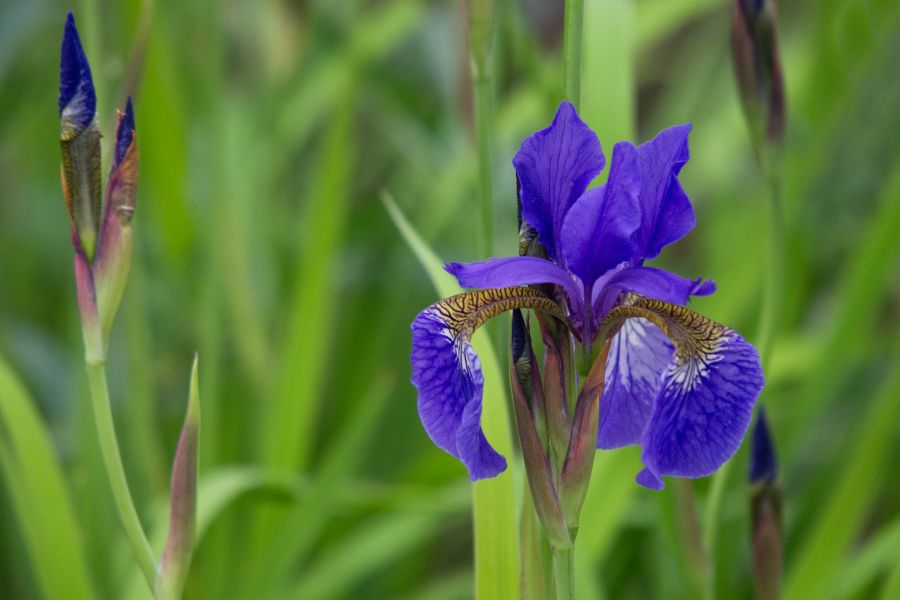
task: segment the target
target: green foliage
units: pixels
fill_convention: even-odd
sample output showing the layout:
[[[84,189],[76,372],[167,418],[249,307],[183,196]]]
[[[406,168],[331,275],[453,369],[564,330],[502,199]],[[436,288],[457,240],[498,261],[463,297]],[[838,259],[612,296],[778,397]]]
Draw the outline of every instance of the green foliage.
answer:
[[[457,3],[416,0],[325,2],[84,2],[74,7],[94,69],[104,144],[111,143],[115,105],[134,95],[141,157],[132,272],[110,340],[110,393],[129,483],[157,555],[165,538],[170,464],[180,428],[190,356],[200,351],[204,409],[198,499],[198,544],[186,585],[186,597],[469,598],[476,584],[484,599],[516,588],[521,480],[508,420],[504,323],[478,333],[477,343],[496,342],[485,358],[487,436],[511,461],[506,476],[474,487],[474,498],[463,467],[431,444],[418,422],[409,374],[409,324],[417,312],[455,285],[436,259],[472,260],[480,257],[481,189],[465,40]],[[884,0],[779,1],[788,108],[783,166],[787,256],[784,306],[773,347],[765,399],[779,455],[786,510],[786,598],[895,597],[900,586],[897,384],[900,208],[899,3]],[[0,5],[0,386],[0,586],[4,598],[145,597],[111,504],[90,416],[55,129],[57,45],[67,7],[48,1]],[[730,3],[707,0],[585,0],[581,109],[609,152],[617,138],[645,141],[663,126],[692,121],[691,156],[682,180],[697,209],[698,229],[664,255],[667,267],[686,276],[714,278],[720,290],[693,307],[750,335],[756,329],[763,281],[766,189],[752,155],[728,55]],[[598,454],[574,557],[579,597],[693,598],[694,577],[680,537],[675,486],[657,495],[634,485],[639,453],[632,449]],[[541,2],[494,2],[492,146],[495,255],[516,253],[515,190],[511,158],[523,136],[549,123],[562,82],[562,19],[534,11]],[[751,596],[746,450],[740,451],[725,478],[692,484],[705,540],[714,540],[712,589],[718,598]],[[384,189],[397,199],[388,211],[378,197]]]

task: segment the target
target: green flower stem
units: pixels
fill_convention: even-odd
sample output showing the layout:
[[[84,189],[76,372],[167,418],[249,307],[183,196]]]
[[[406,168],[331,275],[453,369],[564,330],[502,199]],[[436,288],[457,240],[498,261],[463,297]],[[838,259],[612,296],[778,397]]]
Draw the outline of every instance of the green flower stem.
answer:
[[[584,0],[566,0],[565,7],[564,39],[563,90],[563,98],[569,101],[578,109],[580,102],[582,57],[583,49],[583,16]]]
[[[486,68],[477,73],[473,77],[476,137],[480,180],[481,221],[482,231],[481,240],[484,256],[493,256],[493,184],[491,159],[492,149],[492,133],[493,110],[492,101],[492,78]]]
[[[761,361],[764,371],[771,361],[771,350],[774,334],[779,321],[779,314],[783,299],[784,240],[785,236],[783,210],[781,198],[781,179],[779,170],[773,165],[763,166],[769,194],[768,202],[766,203],[768,220],[769,240],[763,298],[757,339]]]
[[[556,600],[573,600],[575,596],[574,571],[574,549],[571,547],[559,549],[554,548],[552,552],[553,558],[553,567],[554,581],[556,593]]]
[[[131,544],[140,567],[151,589],[153,588],[156,576],[156,562],[150,545],[142,527],[131,496],[122,462],[114,427],[105,372],[105,363],[101,361],[87,361],[86,364],[97,431],[104,463],[120,521]]]
[[[780,317],[780,312],[783,301],[785,226],[784,221],[781,191],[781,177],[778,147],[767,146],[759,151],[757,155],[768,189],[768,196],[766,204],[767,213],[768,245],[762,303],[756,339],[756,343],[764,373],[770,363],[774,333]],[[708,556],[715,558],[720,508],[731,466],[730,460],[724,464],[714,475],[708,496],[705,523],[705,545]],[[714,583],[715,564],[711,564],[713,570],[710,576],[710,585]]]

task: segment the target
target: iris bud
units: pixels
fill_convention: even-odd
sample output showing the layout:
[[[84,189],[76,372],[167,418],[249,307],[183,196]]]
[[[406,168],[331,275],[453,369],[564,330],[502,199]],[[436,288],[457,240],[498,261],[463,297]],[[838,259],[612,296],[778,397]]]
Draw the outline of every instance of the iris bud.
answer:
[[[785,124],[785,106],[784,87],[777,35],[777,18],[774,0],[734,0],[731,40],[733,56],[741,100],[757,153],[761,152],[765,143],[779,143],[783,137]]]
[[[783,493],[778,479],[776,455],[764,410],[760,407],[751,443],[750,480],[750,494],[754,583],[758,599],[775,599],[779,597],[783,555],[783,522],[782,515]]]
[[[100,134],[96,119],[96,98],[90,68],[77,31],[73,15],[69,13],[66,21],[61,49],[59,102],[60,134],[62,153],[62,183],[73,233],[73,242],[77,249],[82,249],[87,259],[92,260],[98,234],[101,206],[101,169]]]

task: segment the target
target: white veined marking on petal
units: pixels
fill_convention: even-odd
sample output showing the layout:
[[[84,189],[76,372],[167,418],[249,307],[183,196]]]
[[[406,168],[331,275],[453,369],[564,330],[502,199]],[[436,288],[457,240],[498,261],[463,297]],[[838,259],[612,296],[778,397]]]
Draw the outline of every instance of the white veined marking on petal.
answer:
[[[724,358],[720,350],[723,344],[728,340],[727,336],[723,336],[716,342],[714,351],[693,356],[684,364],[673,363],[667,368],[666,377],[674,384],[678,384],[684,393],[690,392],[704,379],[708,377],[710,366]]]

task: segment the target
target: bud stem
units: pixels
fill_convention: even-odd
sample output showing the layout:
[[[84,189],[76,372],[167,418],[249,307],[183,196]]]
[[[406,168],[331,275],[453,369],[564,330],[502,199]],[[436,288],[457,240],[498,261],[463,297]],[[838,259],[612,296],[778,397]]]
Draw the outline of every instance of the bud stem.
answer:
[[[87,361],[86,364],[97,431],[105,469],[121,524],[131,544],[136,559],[146,580],[152,589],[156,575],[156,569],[154,556],[137,514],[128,485],[115,432],[105,372],[105,363],[101,361]]]
[[[553,555],[553,568],[556,593],[556,600],[571,600],[575,598],[574,570],[574,548],[570,547],[568,548],[554,548],[552,553]]]

